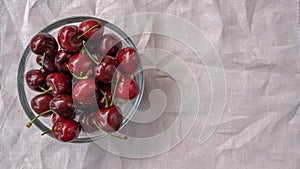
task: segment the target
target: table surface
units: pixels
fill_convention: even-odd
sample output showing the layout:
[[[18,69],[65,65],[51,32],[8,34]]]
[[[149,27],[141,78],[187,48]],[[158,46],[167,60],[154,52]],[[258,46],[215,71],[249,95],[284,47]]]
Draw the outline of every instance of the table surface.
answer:
[[[300,169],[300,116],[299,111],[300,99],[299,18],[299,2],[295,0],[254,0],[237,1],[233,0],[221,1],[174,0],[152,1],[113,1],[105,0],[75,1],[0,0],[0,56],[1,61],[0,68],[0,164],[1,168],[41,168],[45,169],[64,168],[111,168],[120,169],[157,168],[164,169],[175,168],[200,169]],[[182,74],[185,66],[190,74],[176,82],[175,78],[166,72],[150,69],[146,71],[145,91],[140,109],[147,110],[155,100],[148,95],[154,89],[160,89],[164,92],[167,102],[162,115],[150,123],[136,123],[132,121],[121,131],[133,138],[150,138],[169,129],[179,116],[182,101],[195,102],[195,97],[181,98],[181,92],[186,91],[190,96],[199,95],[201,101],[187,107],[194,108],[199,105],[198,116],[190,121],[183,121],[168,138],[162,140],[153,150],[159,149],[165,145],[172,145],[181,135],[188,134],[185,138],[173,148],[159,155],[147,158],[134,158],[122,157],[108,152],[94,143],[86,144],[62,143],[48,137],[41,137],[37,127],[28,128],[24,127],[28,120],[19,102],[17,88],[17,72],[21,55],[33,35],[47,25],[63,18],[82,15],[98,17],[117,24],[122,28],[143,28],[151,32],[132,37],[139,50],[145,52],[155,49],[168,52],[165,57],[176,55],[172,59],[158,60],[159,55],[146,55],[147,63]],[[177,23],[167,22],[159,17],[154,17],[143,20],[133,20],[126,22],[119,18],[146,12],[166,13],[176,17],[193,24],[197,28],[210,40],[218,54],[226,77],[226,86],[216,85],[216,87],[226,87],[226,96],[225,107],[218,125],[207,125],[211,128],[218,127],[204,144],[199,143],[199,138],[210,112],[216,107],[211,107],[214,93],[223,93],[212,87],[212,80],[220,80],[218,76],[209,76],[208,71],[218,70],[221,68],[209,59],[208,64],[186,45],[203,36],[189,33],[190,27],[183,25],[167,29],[169,33],[182,30],[186,32],[169,36],[158,35],[152,32],[165,30],[162,25],[173,25]],[[197,83],[199,91],[188,87],[182,90],[177,86],[194,79]],[[146,146],[140,145],[132,149],[125,149],[129,152],[146,150]],[[191,124],[193,129],[183,134],[183,126]],[[207,43],[192,44],[205,50]],[[190,40],[185,45],[181,39],[173,39],[177,36]],[[106,144],[120,153],[122,150],[114,147],[113,142]],[[174,65],[174,58],[178,58],[183,66]],[[184,109],[184,117],[189,118],[189,112]],[[199,56],[209,56],[213,53],[209,52]],[[121,145],[130,143],[125,141]],[[157,104],[163,101],[157,100]]]

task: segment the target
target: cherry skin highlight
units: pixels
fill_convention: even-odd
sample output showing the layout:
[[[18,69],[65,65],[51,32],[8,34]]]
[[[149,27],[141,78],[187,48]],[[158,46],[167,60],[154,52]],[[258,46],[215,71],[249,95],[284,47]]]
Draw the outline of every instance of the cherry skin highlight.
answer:
[[[122,72],[128,74],[133,74],[138,68],[140,64],[140,58],[136,51],[132,48],[131,47],[127,47],[127,48],[122,49],[117,55],[116,59],[119,64],[119,66]]]
[[[57,38],[59,43],[61,47],[62,48],[69,52],[77,52],[81,50],[83,46],[83,42],[81,38],[78,38],[78,37],[80,34],[78,27],[73,25],[69,25],[71,26],[65,26],[62,28],[60,30]]]
[[[53,125],[52,130],[52,135],[59,140],[65,142],[70,142],[74,140],[79,136],[81,129],[80,124],[74,121],[74,120],[67,119],[63,121],[58,121]]]
[[[25,75],[25,79],[27,84],[29,88],[35,91],[39,91],[40,92],[44,90],[42,89],[47,87],[46,84],[46,80],[45,82],[47,74],[43,72],[40,70],[33,69],[33,70],[28,71]]]
[[[38,33],[31,39],[30,43],[30,47],[32,52],[38,55],[44,55],[48,57],[54,57],[58,49],[58,45],[56,40],[55,39],[51,34],[47,33]]]
[[[49,102],[51,101],[52,97],[52,95],[47,93],[40,95],[38,95],[32,98],[31,103],[31,107],[35,113],[40,114],[49,110],[50,109],[49,106]],[[50,116],[53,112],[50,112],[48,113],[41,116],[47,117]]]
[[[117,107],[113,105],[113,106],[108,107],[100,110],[96,112],[96,121],[102,129],[107,132],[113,132],[117,131],[120,127],[122,123],[123,119],[121,112],[121,110]]]
[[[126,75],[122,76],[121,77],[119,83],[117,85],[116,96],[121,99],[125,100],[129,100],[133,99],[139,94],[140,90],[140,89],[137,83],[132,79],[128,76],[124,76]]]
[[[115,35],[110,33],[108,34],[103,35],[101,39],[100,40],[99,52],[100,56],[106,55],[115,56],[116,56],[117,52],[122,48],[122,44],[121,40]]]
[[[50,109],[55,113],[59,115],[60,117],[73,119],[75,116],[76,115],[73,103],[73,100],[71,96],[63,94],[59,95],[58,95],[51,99],[50,103],[49,104]]]

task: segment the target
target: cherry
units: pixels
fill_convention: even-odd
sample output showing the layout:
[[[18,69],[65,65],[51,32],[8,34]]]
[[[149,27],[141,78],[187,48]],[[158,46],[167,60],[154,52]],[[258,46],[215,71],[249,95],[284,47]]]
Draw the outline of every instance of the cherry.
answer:
[[[97,20],[93,19],[89,19],[85,21],[80,24],[79,27],[80,32],[82,39],[87,40],[96,33],[97,36],[100,36],[97,38],[100,38],[102,36],[104,29],[103,25]]]
[[[137,83],[132,79],[128,76],[124,75],[125,76],[121,76],[120,80],[117,84],[116,89],[116,96],[121,99],[128,100],[130,100],[134,98],[139,94],[140,90],[140,89]]]
[[[99,84],[98,90],[99,94],[98,95],[98,99],[97,103],[99,107],[104,108],[106,106],[106,102],[110,103],[111,101],[112,103],[112,95],[110,85],[105,84],[101,84],[100,86]]]
[[[55,97],[50,101],[49,106],[52,111],[57,114],[61,117],[66,118],[74,118],[76,114],[74,110],[73,100],[72,97],[64,94],[63,94],[55,96]]]
[[[94,68],[94,72],[95,78],[99,81],[103,83],[111,83],[113,77],[117,67],[117,63],[113,57],[106,55],[100,58],[99,59],[99,64]]]
[[[127,47],[123,49],[117,54],[117,55],[116,59],[119,64],[119,66],[122,72],[128,74],[132,74],[136,71],[140,64],[140,58],[136,51],[132,48],[131,47]]]
[[[52,135],[59,140],[65,142],[70,142],[77,138],[79,136],[81,129],[80,124],[74,121],[75,120],[68,119],[66,119],[62,121],[58,121],[52,126],[52,130],[44,133],[42,135],[47,133],[52,132]]]
[[[76,77],[80,79],[82,76],[86,76],[86,79],[91,73],[92,75],[92,72],[94,65],[93,61],[85,54],[81,53],[77,53],[70,58],[68,63],[70,72]]]
[[[44,71],[49,74],[55,72],[56,70],[55,63],[54,65],[54,60],[53,58],[45,57],[41,55],[38,55],[36,58],[36,62],[41,66],[41,70]]]
[[[108,107],[100,110],[96,112],[96,120],[97,124],[101,127],[101,129],[107,132],[112,132],[117,131],[120,127],[122,123],[123,119],[123,118],[120,112],[122,111],[117,107],[114,105],[109,107]]]
[[[51,115],[53,113],[49,108],[49,103],[52,98],[52,96],[50,94],[46,93],[42,94],[40,94],[31,99],[31,106],[32,108],[38,115],[29,122],[26,125],[27,128],[31,127],[31,126],[38,118],[42,116],[46,117]]]
[[[32,98],[31,103],[31,107],[34,111],[34,112],[38,114],[42,114],[44,112],[48,111],[50,109],[49,106],[49,102],[51,101],[52,97],[52,95],[47,93],[39,95],[38,95]],[[50,112],[48,113],[41,116],[47,117],[50,116],[53,112]]]
[[[117,52],[122,48],[122,44],[121,40],[115,35],[110,33],[108,34],[103,35],[101,39],[100,40],[99,54],[102,56],[105,55],[116,56]]]
[[[35,91],[39,91],[39,92],[44,90],[46,86],[46,85],[45,81],[47,74],[43,72],[40,70],[32,70],[28,71],[25,75],[25,79],[27,84],[29,88]]]
[[[47,91],[45,91],[43,92],[52,91],[52,95],[55,96],[59,95],[60,94],[67,94],[71,92],[71,88],[72,84],[71,79],[68,75],[60,72],[50,73],[46,78],[46,83],[49,88]]]
[[[57,38],[59,43],[61,47],[62,48],[70,52],[76,52],[80,51],[83,45],[83,43],[82,39],[78,38],[78,37],[80,34],[78,27],[73,25],[69,25],[67,26],[63,26],[65,27],[61,28],[58,34],[58,36]]]
[[[30,47],[33,53],[34,53],[38,55],[44,55],[44,54],[48,57],[53,57],[56,53],[58,49],[58,45],[55,39],[51,34],[47,33],[38,33],[32,38],[30,43]]]
[[[66,73],[69,72],[69,71],[66,64],[67,64],[72,55],[70,52],[63,50],[59,50],[56,54],[55,58],[54,63],[58,71]]]
[[[74,101],[80,105],[91,105],[96,104],[98,95],[97,92],[98,85],[97,84],[94,79],[90,78],[87,78],[89,79],[81,80],[74,86],[72,93],[72,97]],[[75,108],[77,108],[76,106]]]
[[[52,114],[52,118],[51,121],[52,119],[52,124],[54,124],[59,121],[63,121],[66,120],[66,119],[62,117],[55,113]]]
[[[79,120],[78,120],[83,130],[84,131],[88,133],[92,133],[96,131],[98,131],[98,130],[93,123],[93,120],[97,119],[96,118],[96,113],[94,112],[85,112],[80,115]]]

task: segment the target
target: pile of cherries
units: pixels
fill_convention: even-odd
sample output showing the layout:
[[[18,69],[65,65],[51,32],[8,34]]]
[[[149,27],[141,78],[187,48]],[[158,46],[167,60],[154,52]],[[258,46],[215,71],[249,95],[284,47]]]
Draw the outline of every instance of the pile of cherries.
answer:
[[[122,112],[116,104],[118,99],[126,101],[133,99],[140,93],[140,89],[133,77],[140,67],[140,58],[136,51],[130,47],[122,48],[122,41],[115,35],[111,33],[104,34],[104,24],[94,19],[90,19],[82,22],[79,26],[71,25],[67,25],[61,28],[58,33],[57,40],[49,33],[39,33],[31,39],[30,46],[33,53],[36,54],[36,63],[41,67],[38,69],[33,69],[28,71],[25,76],[26,82],[29,88],[40,93],[31,99],[31,108],[38,115],[25,126],[30,127],[38,117],[52,117],[52,130],[44,132],[43,134],[50,133],[59,140],[66,142],[70,142],[77,138],[82,130],[88,133],[93,133],[100,130],[100,131],[125,140],[127,136],[112,134],[119,129],[123,120]]]

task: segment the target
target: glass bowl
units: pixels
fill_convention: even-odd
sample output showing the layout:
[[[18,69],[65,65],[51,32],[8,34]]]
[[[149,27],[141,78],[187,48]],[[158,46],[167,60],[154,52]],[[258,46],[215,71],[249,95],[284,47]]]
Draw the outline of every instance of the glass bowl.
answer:
[[[40,67],[35,61],[36,54],[32,53],[29,45],[27,45],[20,62],[18,70],[18,77],[17,81],[19,98],[25,113],[31,121],[36,115],[30,105],[30,101],[38,92],[33,91],[29,88],[24,80],[25,73],[31,69],[38,68]],[[83,21],[90,19],[95,19],[99,21],[104,24],[104,33],[113,33],[121,39],[123,44],[123,48],[129,46],[137,50],[132,40],[120,29],[116,26],[104,20],[97,18],[85,16],[83,17],[72,17],[60,20],[49,25],[40,31],[43,32],[50,33],[56,38],[58,32],[60,28],[66,25],[79,25]],[[136,111],[140,103],[144,88],[144,80],[142,68],[134,76],[135,81],[137,82],[140,88],[140,92],[138,96],[133,100],[132,99],[129,103],[125,103],[120,106],[118,105],[122,111],[123,121],[120,129],[125,126],[132,117]],[[94,134],[88,134],[81,131],[79,137],[71,142],[76,143],[85,143],[97,140],[107,136],[106,133],[97,132]],[[51,119],[51,115],[50,117],[41,117],[33,123],[43,132],[49,131],[52,127]],[[52,134],[47,134],[52,137]],[[26,122],[23,126],[25,127]]]

